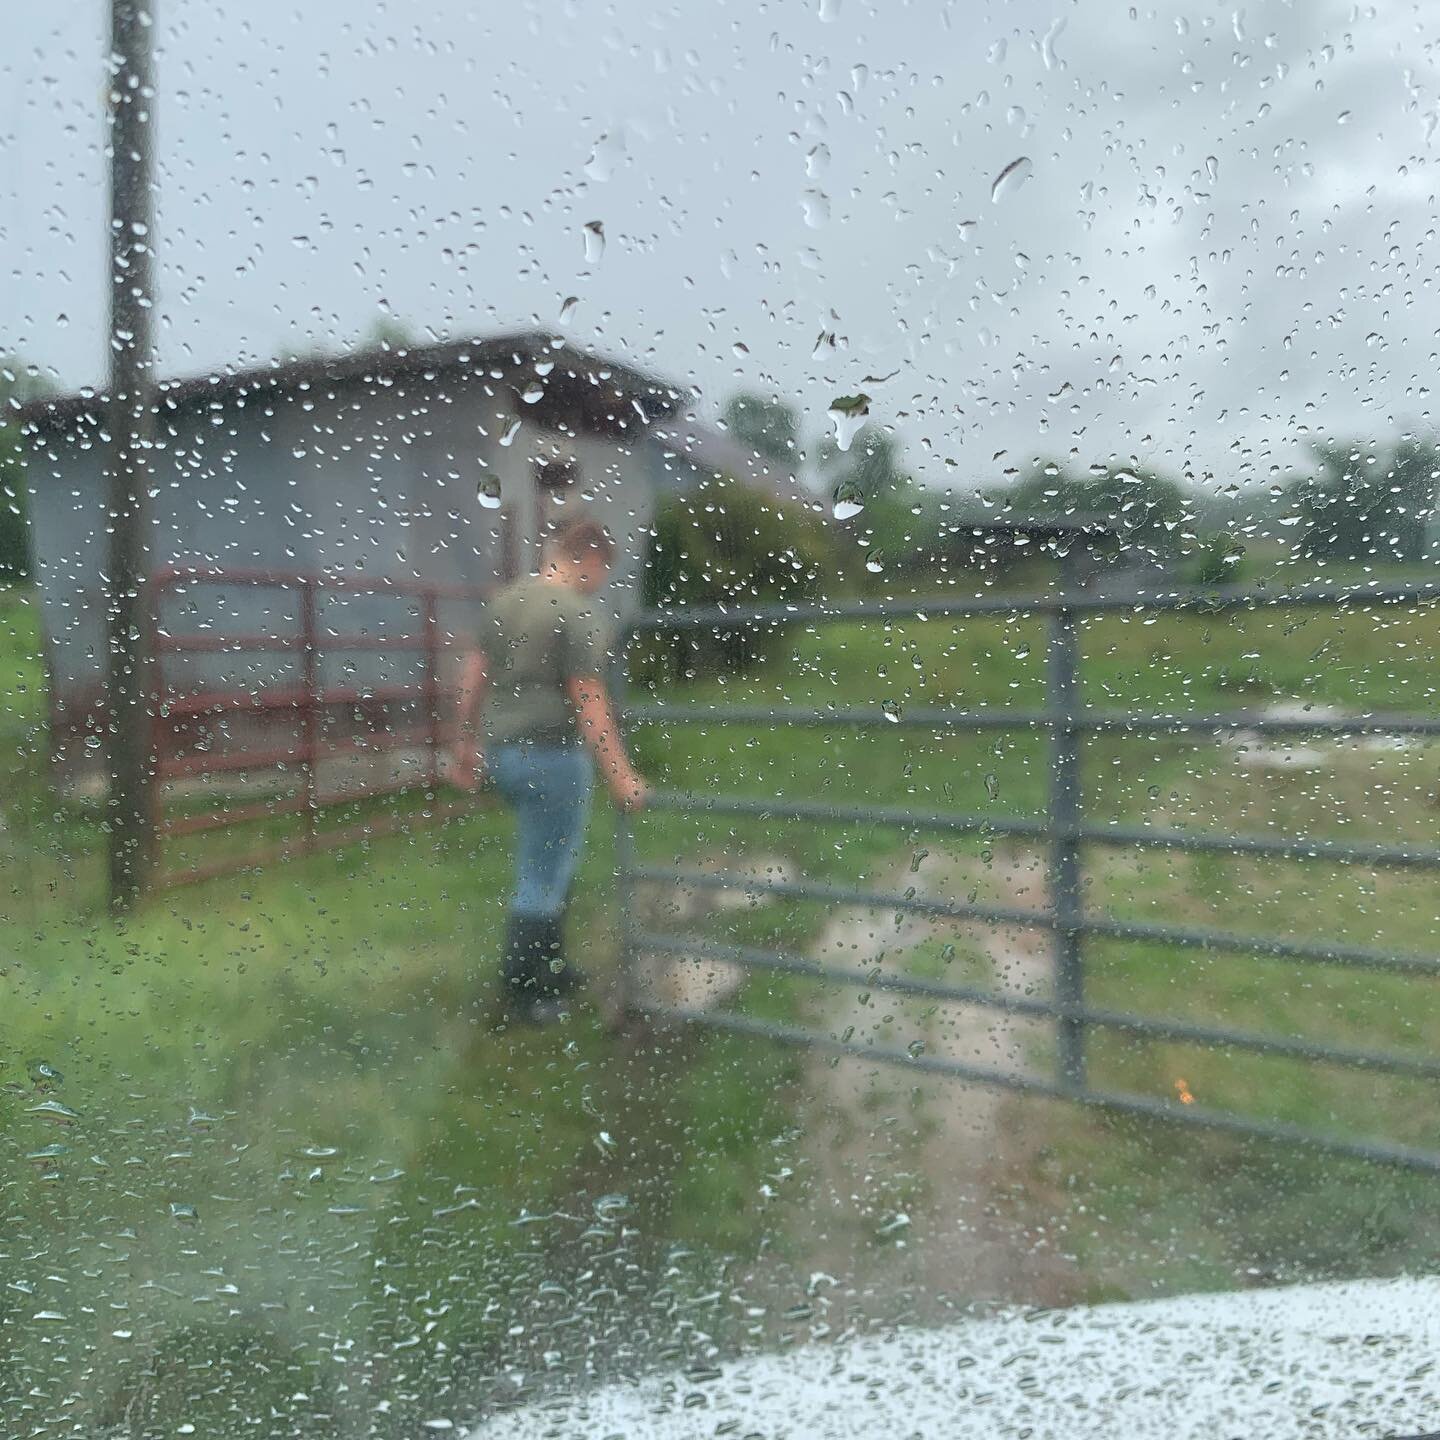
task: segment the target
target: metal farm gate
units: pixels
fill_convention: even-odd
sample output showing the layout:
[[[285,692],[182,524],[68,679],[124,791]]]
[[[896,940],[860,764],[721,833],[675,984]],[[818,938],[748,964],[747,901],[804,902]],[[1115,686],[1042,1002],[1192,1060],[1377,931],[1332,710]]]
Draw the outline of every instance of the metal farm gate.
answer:
[[[451,637],[471,630],[486,591],[477,587],[295,572],[172,566],[152,576],[154,693],[151,747],[155,768],[152,821],[159,844],[209,832],[225,832],[217,853],[159,870],[157,887],[197,881],[247,866],[350,843],[474,808],[474,798],[440,799],[441,755],[454,737],[454,686],[447,670]],[[428,795],[424,810],[339,821],[345,810],[358,802],[412,792]]]
[[[829,625],[843,621],[907,621],[1019,614],[1049,618],[1043,709],[824,709],[661,704],[630,705],[628,723],[820,729],[903,727],[932,733],[1031,730],[1048,736],[1048,791],[1043,819],[825,803],[787,797],[741,798],[704,790],[654,793],[649,808],[708,816],[755,817],[797,825],[846,824],[924,833],[1016,837],[1045,847],[1048,899],[1035,909],[937,899],[789,879],[638,863],[632,824],[622,822],[618,844],[619,914],[632,1005],[646,1013],[1084,1103],[1114,1111],[1277,1140],[1307,1142],[1343,1154],[1440,1172],[1440,1151],[1325,1132],[1201,1105],[1094,1087],[1087,1072],[1087,1041],[1094,1032],[1108,1031],[1433,1081],[1440,1080],[1440,1060],[1426,1055],[1375,1052],[1281,1033],[1260,1033],[1095,1007],[1086,1000],[1087,941],[1096,938],[1267,958],[1299,967],[1318,964],[1432,979],[1440,976],[1440,958],[1313,938],[1289,938],[1109,917],[1085,907],[1081,861],[1085,847],[1122,847],[1425,871],[1440,869],[1440,848],[1096,823],[1087,817],[1081,746],[1083,738],[1107,734],[1142,739],[1255,731],[1267,735],[1435,737],[1440,723],[1434,716],[1373,714],[1352,718],[1215,713],[1146,713],[1092,708],[1082,702],[1079,625],[1087,616],[1199,612],[1218,617],[1264,607],[1398,606],[1440,600],[1440,585],[1304,588],[1282,593],[1192,590],[1145,598],[1105,597],[1082,588],[1073,546],[1060,560],[1060,585],[1052,594],[1020,598],[765,606],[646,614],[633,621],[630,635]],[[803,956],[642,929],[634,918],[636,883],[717,889],[1038,930],[1049,934],[1054,986],[1048,998],[829,965]],[[683,1009],[637,996],[634,966],[646,954],[716,959],[740,966],[743,973],[777,973],[962,1006],[985,1007],[1053,1025],[1056,1059],[1053,1074],[1020,1075],[954,1058],[862,1044],[849,1038],[718,1009]]]

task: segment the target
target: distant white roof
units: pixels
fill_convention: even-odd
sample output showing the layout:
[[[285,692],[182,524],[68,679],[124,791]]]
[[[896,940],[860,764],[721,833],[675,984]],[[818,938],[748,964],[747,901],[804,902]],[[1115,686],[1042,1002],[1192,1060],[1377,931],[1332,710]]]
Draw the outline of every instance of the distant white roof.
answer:
[[[714,426],[691,413],[653,429],[654,436],[671,454],[703,476],[723,475],[745,483],[783,500],[798,501],[808,498],[794,469],[757,454]]]
[[[628,1440],[705,1440],[717,1434],[762,1435],[768,1440],[910,1440],[914,1437],[973,1440],[1028,1436],[1033,1440],[1317,1440],[1415,1436],[1440,1427],[1440,1277],[1294,1287],[1042,1312],[1018,1312],[933,1330],[807,1347],[723,1366],[718,1380],[698,1384],[671,1373],[497,1415],[473,1432],[473,1440],[560,1440],[623,1435]]]

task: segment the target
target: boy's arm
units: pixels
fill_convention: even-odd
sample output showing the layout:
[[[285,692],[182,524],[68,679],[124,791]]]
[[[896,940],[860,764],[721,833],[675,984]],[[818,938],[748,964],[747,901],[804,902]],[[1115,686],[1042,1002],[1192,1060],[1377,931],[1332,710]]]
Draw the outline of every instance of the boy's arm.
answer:
[[[643,808],[648,797],[648,788],[631,763],[625,749],[607,692],[599,676],[573,677],[566,682],[567,695],[573,708],[581,737],[593,753],[603,779],[616,805],[628,813]]]
[[[488,683],[488,672],[484,653],[478,648],[468,648],[461,663],[458,690],[457,722],[462,729],[473,726],[481,708]]]
[[[478,786],[480,773],[484,767],[483,741],[476,726],[488,684],[488,673],[484,653],[477,646],[466,650],[460,666],[455,738],[451,758],[451,777],[462,789],[473,790]]]

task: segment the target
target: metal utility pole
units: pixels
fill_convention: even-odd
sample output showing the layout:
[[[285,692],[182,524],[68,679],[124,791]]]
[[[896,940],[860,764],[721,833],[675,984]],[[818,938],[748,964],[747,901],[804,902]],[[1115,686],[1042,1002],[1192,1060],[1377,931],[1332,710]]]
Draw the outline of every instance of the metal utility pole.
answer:
[[[109,877],[111,906],[123,911],[144,892],[153,860],[150,657],[148,647],[146,518],[154,423],[154,394],[152,334],[154,257],[153,194],[153,0],[112,0],[108,117],[110,149],[110,345],[108,503],[109,544],[106,568],[108,637],[107,714],[109,733]]]

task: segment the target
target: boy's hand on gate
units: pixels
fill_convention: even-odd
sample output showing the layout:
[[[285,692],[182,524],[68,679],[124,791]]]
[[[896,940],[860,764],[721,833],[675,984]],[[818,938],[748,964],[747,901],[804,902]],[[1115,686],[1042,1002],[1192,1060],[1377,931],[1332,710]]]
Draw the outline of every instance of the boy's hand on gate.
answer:
[[[649,788],[645,781],[636,773],[630,772],[616,777],[610,787],[612,798],[617,808],[628,814],[632,814],[644,809],[649,800]]]

